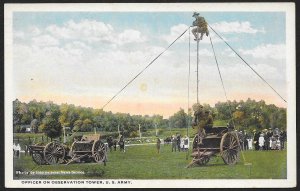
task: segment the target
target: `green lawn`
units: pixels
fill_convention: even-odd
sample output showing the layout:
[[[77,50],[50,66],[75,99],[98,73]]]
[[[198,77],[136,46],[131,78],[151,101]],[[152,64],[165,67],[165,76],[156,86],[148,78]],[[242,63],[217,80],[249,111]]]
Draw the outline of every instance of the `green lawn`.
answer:
[[[244,157],[241,155],[241,159],[239,163],[231,166],[225,165],[221,157],[212,158],[209,163],[205,166],[190,168],[185,168],[187,164],[191,161],[191,156],[186,160],[187,152],[171,152],[171,145],[162,145],[160,155],[156,151],[155,145],[140,145],[138,146],[131,146],[126,148],[126,152],[115,151],[108,153],[108,161],[106,166],[93,163],[76,163],[68,165],[45,165],[39,166],[34,163],[29,156],[23,156],[19,159],[14,159],[15,170],[26,171],[54,172],[63,171],[69,172],[74,171],[78,172],[81,171],[86,174],[66,175],[15,175],[16,179],[44,178],[47,179],[66,179],[70,178],[75,179],[81,178],[116,179],[120,178],[129,179],[284,179],[287,177],[286,156],[286,151],[249,151],[243,152]],[[244,163],[243,157],[247,161]]]

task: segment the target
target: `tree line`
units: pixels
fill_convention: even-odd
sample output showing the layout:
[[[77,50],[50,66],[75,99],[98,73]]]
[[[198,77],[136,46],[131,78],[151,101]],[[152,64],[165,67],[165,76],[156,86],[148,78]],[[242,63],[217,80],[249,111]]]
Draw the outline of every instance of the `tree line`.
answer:
[[[30,127],[31,131],[35,133],[43,132],[48,136],[52,138],[60,136],[62,132],[62,127],[68,127],[74,132],[79,131],[83,132],[98,131],[105,131],[114,132],[119,130],[127,133],[128,137],[136,135],[140,127],[141,131],[144,132],[150,129],[161,128],[159,129],[176,128],[186,128],[192,120],[193,113],[190,108],[187,114],[182,108],[165,120],[162,115],[131,115],[127,113],[114,113],[100,109],[95,109],[87,107],[76,106],[72,104],[63,104],[59,105],[52,102],[38,102],[34,99],[28,103],[21,102],[17,98],[13,103],[13,128],[14,132],[25,132],[24,126]],[[263,101],[257,101],[249,99],[245,101],[239,101],[217,102],[213,108],[208,104],[203,104],[205,110],[209,110],[215,121],[221,121],[225,123],[234,122],[237,129],[251,129],[274,128],[286,129],[286,109],[278,107],[272,104],[268,105]]]

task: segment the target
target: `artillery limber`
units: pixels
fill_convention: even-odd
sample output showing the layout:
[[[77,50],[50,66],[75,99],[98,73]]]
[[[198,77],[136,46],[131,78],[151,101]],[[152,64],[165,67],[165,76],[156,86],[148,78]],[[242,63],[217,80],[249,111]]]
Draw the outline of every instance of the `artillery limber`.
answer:
[[[100,139],[100,135],[83,135],[80,141],[73,141],[71,148],[65,145],[64,145],[57,141],[53,141],[45,145],[31,145],[28,147],[31,154],[34,162],[39,165],[50,164],[48,165],[59,164],[63,164],[61,163],[69,164],[73,162],[89,162],[93,161],[99,163],[106,162],[106,150],[107,152],[106,146],[102,143]]]
[[[106,162],[106,146],[100,140],[100,135],[91,135],[87,136],[87,135],[82,137],[80,141],[74,141],[71,147],[70,152],[70,156],[72,156],[71,160],[66,164],[68,164],[75,161],[79,162],[80,161],[88,162],[92,160],[97,163]]]
[[[59,164],[64,163],[67,159],[67,153],[69,149],[64,145],[63,145],[57,141],[53,141],[45,145],[30,145],[28,148],[34,162],[39,165],[48,164],[52,165],[53,164]]]
[[[237,163],[239,159],[240,149],[240,145],[238,136],[236,132],[228,129],[226,126],[215,127],[206,129],[206,135],[200,144],[198,134],[195,135],[193,142],[193,151],[191,155],[193,159],[187,167],[190,167],[195,164],[200,165],[204,165],[208,163],[211,157],[217,156],[219,153],[225,164],[232,165]]]

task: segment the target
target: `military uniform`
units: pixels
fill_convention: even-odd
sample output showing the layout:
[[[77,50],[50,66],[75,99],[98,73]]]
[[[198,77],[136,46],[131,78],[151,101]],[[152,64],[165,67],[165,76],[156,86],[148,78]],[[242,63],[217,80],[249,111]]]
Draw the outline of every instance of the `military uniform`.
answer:
[[[194,115],[193,128],[197,128],[198,132],[199,142],[199,144],[203,144],[202,141],[205,136],[206,136],[206,132],[205,129],[208,130],[206,129],[212,128],[213,124],[213,119],[211,115],[210,116],[209,111],[206,111],[204,112],[203,106],[198,103],[197,103],[193,105]]]
[[[161,142],[159,138],[157,138],[156,146],[157,148],[157,152],[160,153],[160,146]]]
[[[196,34],[200,33],[201,34],[200,39],[201,41],[205,32],[206,36],[210,35],[209,34],[208,27],[207,28],[207,23],[204,18],[204,17],[199,16],[199,13],[194,12],[193,18],[194,17],[195,17],[195,21],[193,21],[193,26],[196,26],[196,28],[192,29],[192,32],[195,37],[195,40],[197,40],[197,36],[199,36]]]

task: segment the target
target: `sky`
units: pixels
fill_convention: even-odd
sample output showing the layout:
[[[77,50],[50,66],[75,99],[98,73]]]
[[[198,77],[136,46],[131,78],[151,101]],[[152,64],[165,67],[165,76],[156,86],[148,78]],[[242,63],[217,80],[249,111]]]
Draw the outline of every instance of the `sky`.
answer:
[[[28,102],[34,99],[38,101],[52,101],[59,104],[64,103],[87,107],[100,108],[145,67],[172,42],[191,25],[193,21],[192,12],[13,12],[13,93],[15,97],[24,102]],[[189,29],[185,34],[111,102],[103,109],[107,111],[146,115],[158,114],[168,117],[181,108],[186,110],[188,106],[196,102],[196,43]],[[286,39],[285,12],[200,12],[210,26],[224,38],[283,98],[287,98],[286,61]],[[220,69],[227,94],[228,100],[245,100],[249,98],[257,100],[265,100],[267,104],[274,104],[280,107],[286,107],[286,103],[244,64],[214,32],[210,31]],[[212,107],[216,103],[226,101],[210,42],[207,36],[199,44],[199,103],[209,103]],[[189,63],[191,76],[188,81]]]

